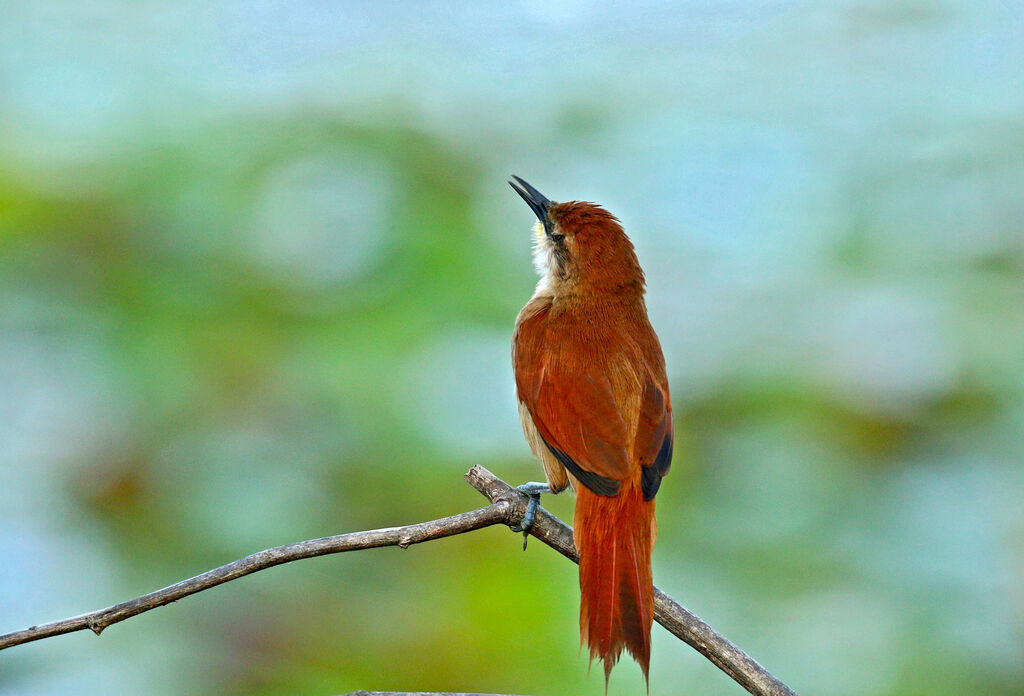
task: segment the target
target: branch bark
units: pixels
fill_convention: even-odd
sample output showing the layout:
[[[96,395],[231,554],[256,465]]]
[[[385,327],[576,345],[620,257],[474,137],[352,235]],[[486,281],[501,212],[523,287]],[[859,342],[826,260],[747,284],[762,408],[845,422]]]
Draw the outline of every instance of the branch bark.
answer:
[[[480,509],[418,524],[337,535],[267,549],[159,590],[91,613],[0,635],[0,650],[41,639],[87,629],[99,635],[107,626],[254,572],[296,560],[349,551],[389,546],[407,547],[414,544],[472,531],[497,524],[516,525],[525,514],[528,497],[480,466],[474,466],[466,475],[467,481],[491,501],[491,505]],[[665,628],[698,651],[749,692],[757,696],[797,696],[794,692],[741,650],[663,592],[655,587],[655,619]],[[571,528],[540,507],[530,534],[578,564]]]
[[[456,693],[452,692],[383,692],[359,690],[361,691],[352,692],[343,696],[507,696],[498,694],[465,693],[461,692]]]
[[[98,635],[108,626],[199,592],[267,568],[297,560],[342,552],[390,546],[405,548],[413,544],[463,533],[493,525],[507,523],[510,507],[509,503],[501,502],[487,507],[453,516],[412,525],[358,532],[315,539],[267,549],[148,594],[97,611],[50,623],[35,626],[0,636],[0,650],[41,639],[87,629]]]

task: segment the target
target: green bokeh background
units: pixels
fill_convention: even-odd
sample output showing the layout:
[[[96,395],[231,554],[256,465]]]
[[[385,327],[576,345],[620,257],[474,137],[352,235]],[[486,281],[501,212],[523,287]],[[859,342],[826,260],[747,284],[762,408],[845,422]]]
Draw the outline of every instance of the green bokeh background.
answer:
[[[1020,694],[1024,678],[1024,85],[1024,7],[1018,1],[641,2],[605,7],[581,3],[51,2],[4,5],[0,39],[0,632],[119,602],[273,544],[454,514],[482,504],[460,475],[477,462],[515,483],[540,476],[519,431],[508,352],[512,321],[536,283],[529,256],[531,213],[503,182],[516,172],[554,199],[596,199],[622,218],[648,273],[650,313],[667,352],[678,436],[675,465],[660,494],[655,581],[805,695]],[[497,528],[424,545],[317,559],[260,573],[110,628],[98,639],[85,632],[19,647],[0,655],[3,694],[341,694],[358,688],[601,695],[605,684],[577,649],[575,568],[538,543],[522,554],[517,536]],[[697,654],[656,627],[650,693],[737,694],[742,691]],[[639,670],[627,661],[614,671],[609,694],[643,694]],[[544,505],[569,520],[573,501],[563,495]]]

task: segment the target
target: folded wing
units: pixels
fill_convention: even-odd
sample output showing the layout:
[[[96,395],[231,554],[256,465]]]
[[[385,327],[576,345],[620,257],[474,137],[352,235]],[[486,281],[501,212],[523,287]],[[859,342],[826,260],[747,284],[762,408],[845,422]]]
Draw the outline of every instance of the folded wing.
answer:
[[[566,345],[545,333],[545,311],[521,321],[514,343],[514,361],[519,399],[527,407],[538,432],[549,450],[579,482],[598,495],[609,496],[617,494],[623,481],[636,475],[637,468],[641,466],[644,497],[649,500],[656,494],[662,478],[668,471],[672,452],[672,432],[671,411],[663,369],[651,368],[639,354],[624,369],[621,362],[625,357],[582,348],[568,354],[552,350],[552,346]],[[610,376],[625,374],[643,382],[643,390],[615,388]]]

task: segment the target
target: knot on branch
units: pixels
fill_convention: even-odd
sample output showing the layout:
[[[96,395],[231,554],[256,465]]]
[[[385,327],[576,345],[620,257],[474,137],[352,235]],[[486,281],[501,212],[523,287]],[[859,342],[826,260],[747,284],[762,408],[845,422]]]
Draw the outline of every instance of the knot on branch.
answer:
[[[529,499],[525,494],[513,488],[510,488],[508,494],[501,493],[492,501],[497,504],[502,504],[505,506],[506,514],[505,524],[514,530],[518,529],[521,525],[527,511]]]
[[[486,469],[476,464],[465,475],[467,482],[486,497],[494,504],[504,504],[506,508],[506,517],[505,524],[511,528],[520,525],[526,514],[529,498],[526,494],[497,478]]]

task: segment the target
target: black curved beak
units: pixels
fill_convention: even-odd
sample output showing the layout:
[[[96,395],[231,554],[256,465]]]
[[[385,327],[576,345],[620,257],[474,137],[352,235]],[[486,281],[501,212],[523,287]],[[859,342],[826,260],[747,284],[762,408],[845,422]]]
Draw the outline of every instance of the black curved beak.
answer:
[[[512,187],[523,199],[530,207],[544,226],[547,228],[548,222],[547,218],[548,210],[552,202],[527,182],[518,176],[512,175],[512,181],[508,181]]]

